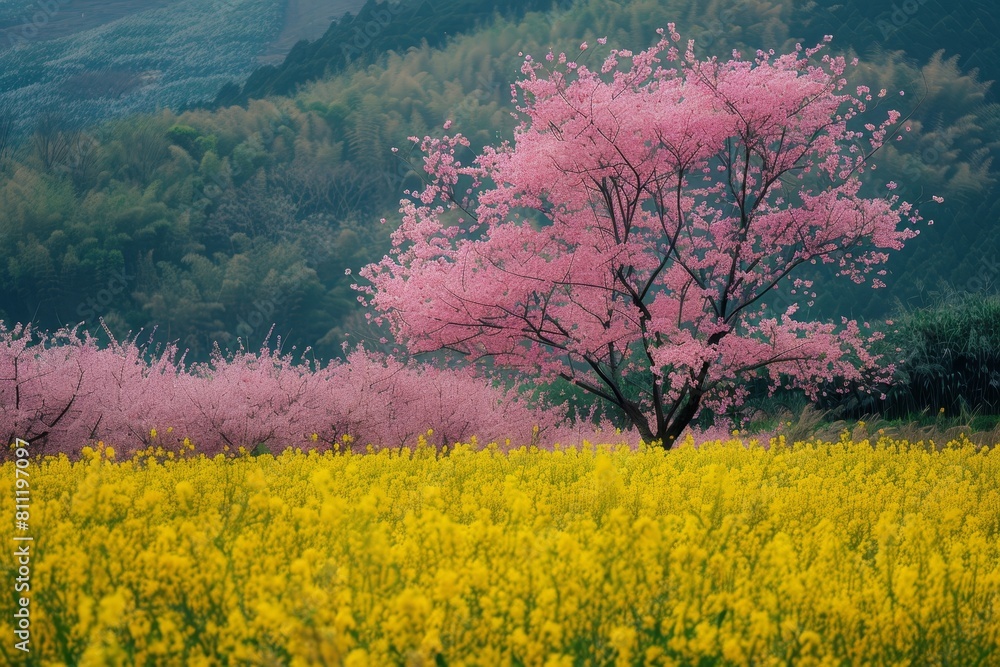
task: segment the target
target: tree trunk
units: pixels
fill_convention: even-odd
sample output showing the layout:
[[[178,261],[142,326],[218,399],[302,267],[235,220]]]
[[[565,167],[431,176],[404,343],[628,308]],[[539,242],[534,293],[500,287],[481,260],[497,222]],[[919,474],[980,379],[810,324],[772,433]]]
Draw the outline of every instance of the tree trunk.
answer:
[[[639,433],[642,442],[647,443],[653,443],[659,439],[659,436],[654,435],[653,431],[649,427],[644,419],[636,420],[630,417],[629,420],[632,423]]]
[[[692,394],[689,400],[685,405],[681,407],[678,413],[670,423],[657,434],[657,438],[665,449],[670,450],[676,443],[680,435],[691,421],[698,410],[702,397],[700,391]]]
[[[711,363],[705,361],[694,383],[695,389],[691,391],[690,397],[687,403],[681,407],[679,411],[669,425],[661,426],[657,435],[665,449],[670,450],[676,443],[683,431],[688,425],[698,411],[704,392],[702,388]],[[706,342],[710,346],[715,345],[727,335],[728,331],[720,331],[711,335]]]

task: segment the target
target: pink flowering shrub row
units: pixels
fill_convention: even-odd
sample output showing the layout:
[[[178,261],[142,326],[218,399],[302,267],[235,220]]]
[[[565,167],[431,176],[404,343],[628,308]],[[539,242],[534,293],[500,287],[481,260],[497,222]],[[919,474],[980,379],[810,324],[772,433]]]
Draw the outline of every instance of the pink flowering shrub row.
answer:
[[[9,330],[0,321],[0,436],[7,445],[17,437],[31,441],[38,451],[76,456],[86,445],[100,440],[125,456],[152,445],[177,450],[187,437],[196,450],[210,455],[263,445],[275,452],[291,447],[323,449],[349,440],[354,448],[412,446],[420,435],[434,429],[428,440],[437,445],[468,440],[475,435],[480,443],[511,441],[512,445],[564,442],[593,434],[591,427],[577,431],[567,419],[565,407],[531,407],[515,388],[501,390],[469,369],[447,369],[380,356],[358,349],[324,367],[315,363],[294,363],[293,357],[264,347],[257,353],[216,354],[209,363],[187,365],[173,346],[153,354],[134,339],[101,348],[91,336],[65,329],[50,335],[19,325]]]

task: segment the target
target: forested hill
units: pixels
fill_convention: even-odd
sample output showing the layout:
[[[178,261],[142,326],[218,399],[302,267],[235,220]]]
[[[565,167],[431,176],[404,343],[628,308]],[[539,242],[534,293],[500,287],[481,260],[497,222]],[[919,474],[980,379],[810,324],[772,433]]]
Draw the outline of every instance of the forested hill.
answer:
[[[214,103],[215,107],[246,103],[251,99],[260,99],[270,96],[292,94],[298,86],[340,72],[348,65],[356,62],[367,63],[390,50],[401,52],[425,42],[432,47],[441,46],[449,36],[471,32],[481,27],[497,14],[516,19],[531,11],[543,11],[571,4],[566,0],[421,0],[385,1],[369,0],[355,16],[349,13],[332,24],[322,38],[312,42],[303,40],[294,47],[281,65],[262,67],[254,71],[242,87],[235,83],[229,83],[220,91]]]
[[[401,52],[424,41],[431,47],[441,46],[449,36],[475,31],[497,13],[516,20],[527,12],[564,9],[574,4],[569,0],[369,0],[356,16],[350,13],[332,23],[323,37],[313,42],[299,41],[281,65],[259,67],[242,86],[232,81],[221,90],[211,106],[244,105],[251,99],[292,94],[298,86],[339,72],[353,62],[369,63],[389,50]],[[887,6],[862,0],[848,0],[840,3],[795,3],[793,23],[797,24],[806,43],[818,42],[824,34],[836,34],[839,44],[852,46],[859,53],[873,50],[904,51],[908,57],[923,63],[940,50],[949,56],[959,54],[962,70],[979,69],[984,80],[1000,79],[1000,61],[997,57],[996,35],[1000,34],[1000,14],[992,10],[990,2],[969,2],[955,5],[946,0],[922,0],[918,3],[891,4]],[[709,28],[709,34],[726,32],[757,11],[743,3],[723,3],[713,0],[706,3],[705,14],[720,17]]]

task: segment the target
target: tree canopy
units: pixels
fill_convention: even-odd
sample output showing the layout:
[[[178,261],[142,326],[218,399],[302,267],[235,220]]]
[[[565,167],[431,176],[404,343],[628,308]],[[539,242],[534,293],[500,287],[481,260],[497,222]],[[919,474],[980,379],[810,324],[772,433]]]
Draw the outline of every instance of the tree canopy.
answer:
[[[815,396],[836,383],[888,377],[894,368],[866,350],[871,340],[858,323],[844,319],[842,326],[795,317],[799,302],[811,303],[819,286],[792,274],[803,263],[833,264],[839,277],[879,289],[888,255],[918,233],[919,212],[893,192],[896,182],[883,183],[884,197],[861,196],[862,175],[874,169],[873,157],[890,138],[902,138],[901,112],[885,108],[887,90],[847,89],[845,57],[820,54],[823,45],[778,56],[759,50],[754,60],[696,59],[693,39],[681,53],[673,23],[668,34],[642,53],[613,48],[597,71],[551,50],[543,63],[526,56],[518,86],[522,119],[513,141],[485,148],[471,166],[463,166],[458,155],[469,143],[461,134],[422,141],[429,184],[403,203],[392,255],[363,269],[369,300],[413,353],[444,349],[569,381],[617,406],[646,439],[671,445],[704,405],[723,408],[742,397],[744,379],[766,373],[772,390],[793,385]],[[782,312],[769,312],[764,295],[786,289],[793,303]]]

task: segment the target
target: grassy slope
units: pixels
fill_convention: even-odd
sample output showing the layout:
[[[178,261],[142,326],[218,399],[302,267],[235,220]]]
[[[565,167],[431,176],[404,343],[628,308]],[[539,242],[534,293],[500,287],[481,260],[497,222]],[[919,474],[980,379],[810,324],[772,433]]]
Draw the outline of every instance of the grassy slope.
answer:
[[[36,20],[39,25],[37,35],[26,26],[36,22],[35,18],[39,11],[38,2],[17,1],[0,7],[0,53],[11,48],[10,37],[33,35],[34,40],[45,41],[67,37],[96,28],[135,14],[176,4],[182,0],[74,0],[71,4],[63,0],[54,12],[45,12]]]
[[[342,0],[325,4],[312,0],[145,0],[75,0],[50,12],[39,11],[37,2],[0,6],[0,108],[14,109],[22,119],[21,129],[30,129],[33,116],[40,112],[53,110],[79,123],[91,123],[106,118],[151,111],[164,106],[177,108],[194,100],[212,98],[224,82],[248,75],[261,61],[259,57],[282,58],[298,40],[323,34],[332,18],[357,7],[357,0]],[[33,15],[38,17],[38,29],[31,25]]]
[[[70,5],[67,0],[52,13],[46,12],[41,20],[43,24],[35,35],[29,26],[38,11],[38,3],[33,0],[18,0],[0,6],[0,54],[12,48],[12,41],[25,34],[34,34],[31,41],[48,41],[76,35],[131,16],[178,3],[183,0],[74,0]],[[313,40],[321,37],[333,21],[348,12],[357,12],[366,0],[285,0],[281,31],[266,47],[266,51],[259,57],[262,63],[280,61],[299,40]]]

